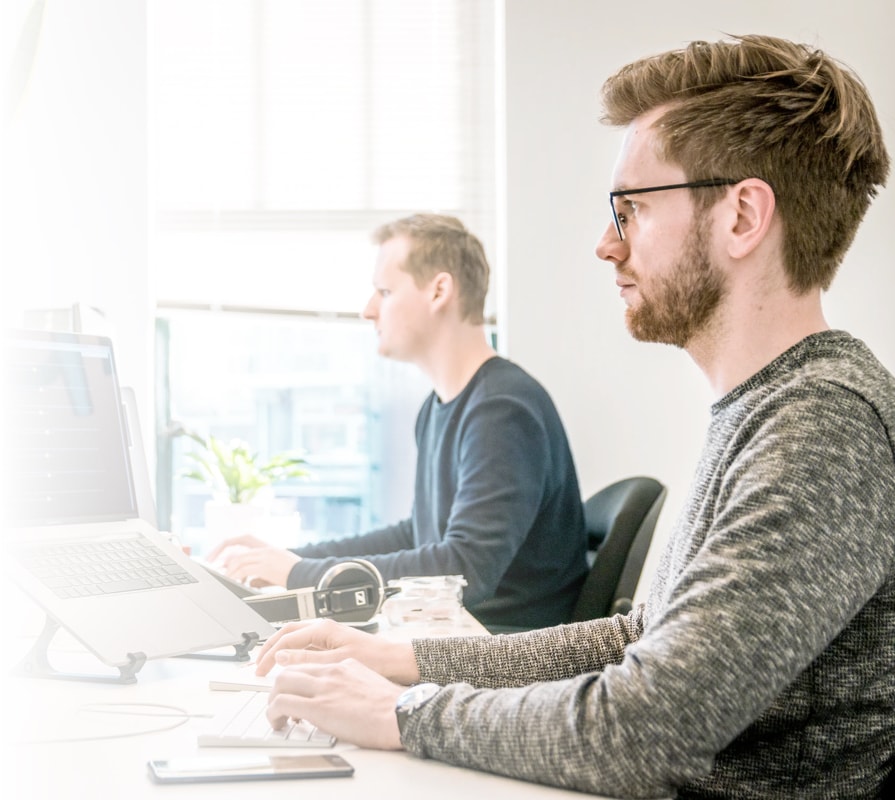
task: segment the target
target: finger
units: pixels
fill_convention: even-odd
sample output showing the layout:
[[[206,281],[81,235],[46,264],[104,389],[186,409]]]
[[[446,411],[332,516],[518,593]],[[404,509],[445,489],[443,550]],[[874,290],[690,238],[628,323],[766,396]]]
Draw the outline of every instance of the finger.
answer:
[[[224,540],[213,548],[210,552],[207,557],[207,561],[212,563],[216,561],[226,547],[230,546],[231,543],[230,540]]]
[[[224,558],[223,565],[227,575],[233,579],[245,582],[249,579],[259,575],[262,570],[263,561],[255,553],[255,551],[242,551]]]
[[[259,653],[256,659],[256,675],[263,676],[267,674],[278,664],[281,663],[278,659],[278,654],[284,652],[304,652],[308,647],[318,651],[320,649],[308,644],[305,638],[298,638],[294,643],[291,637],[281,637],[273,646]],[[294,663],[299,663],[301,659],[296,659]]]
[[[242,546],[252,548],[265,545],[258,538],[250,534],[242,534],[235,537],[231,537],[228,541],[231,546]]]
[[[232,579],[239,582],[244,583],[255,574],[255,570],[250,566],[229,561],[224,564],[226,575]]]
[[[272,648],[283,637],[295,630],[301,623],[297,622],[291,622],[284,625],[278,630],[266,639],[259,649],[258,656],[262,656]]]
[[[288,570],[284,571],[279,559],[281,552],[267,548],[239,552],[239,553],[227,558],[225,562],[228,574],[235,574],[242,580],[256,586],[275,585],[284,585],[288,576]]]
[[[278,695],[297,695],[307,699],[319,695],[324,685],[336,682],[344,683],[351,680],[352,668],[346,660],[335,659],[335,664],[309,663],[294,664],[281,670],[274,680],[270,689],[269,703]],[[300,653],[306,651],[294,651]]]
[[[256,674],[260,676],[266,675],[276,666],[307,664],[331,664],[344,659],[344,648],[337,647],[322,646],[315,643],[314,638],[315,630],[300,630],[279,638],[271,647],[259,653],[256,662]]]
[[[307,719],[310,703],[318,692],[317,679],[321,673],[312,667],[295,667],[280,673],[269,690],[268,699],[267,715],[270,723],[279,722],[281,726],[287,719]]]
[[[260,676],[266,675],[276,664],[274,653],[285,647],[300,648],[306,646],[311,642],[306,633],[303,637],[302,630],[312,624],[305,620],[304,622],[291,622],[284,626],[272,636],[267,639],[258,652],[256,659],[256,674]]]
[[[278,649],[273,655],[276,664],[282,667],[300,665],[306,666],[327,665],[341,661],[345,657],[337,650],[322,650],[311,645],[303,649]]]
[[[208,555],[207,560],[212,562],[217,558],[228,548],[237,546],[252,547],[253,537],[246,535],[239,535],[241,536],[227,538],[216,545]]]
[[[288,694],[270,695],[266,713],[268,720],[275,730],[280,730],[292,719],[304,719],[303,700],[298,695]]]
[[[260,648],[255,658],[256,666],[256,675],[261,676],[267,675],[276,663],[274,656],[277,648],[277,643],[282,635],[282,630],[276,633],[267,640]]]

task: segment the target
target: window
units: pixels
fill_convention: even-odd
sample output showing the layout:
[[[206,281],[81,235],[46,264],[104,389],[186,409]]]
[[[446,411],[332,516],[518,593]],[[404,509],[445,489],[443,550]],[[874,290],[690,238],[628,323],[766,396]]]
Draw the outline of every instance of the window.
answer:
[[[264,455],[296,448],[305,451],[314,477],[278,486],[275,508],[285,517],[299,513],[306,536],[354,534],[408,515],[412,493],[413,420],[429,384],[412,366],[389,363],[376,354],[373,333],[357,315],[367,300],[375,251],[368,238],[375,225],[420,209],[458,215],[483,241],[493,264],[495,243],[494,4],[472,0],[157,0],[150,5],[151,183],[155,212],[151,254],[157,301],[159,521],[184,537],[202,525],[203,486],[179,478],[185,441],[169,435],[173,420],[223,438],[240,437]]]

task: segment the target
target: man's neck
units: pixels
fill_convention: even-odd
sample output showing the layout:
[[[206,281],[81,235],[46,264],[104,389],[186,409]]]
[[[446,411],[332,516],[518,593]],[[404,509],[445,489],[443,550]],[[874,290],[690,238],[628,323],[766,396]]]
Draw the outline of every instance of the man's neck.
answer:
[[[459,395],[485,361],[495,356],[496,352],[486,341],[483,326],[461,325],[445,336],[438,345],[432,348],[424,363],[418,365],[431,380],[436,394],[442,402],[449,402]]]
[[[718,314],[714,323],[687,345],[686,349],[706,376],[716,398],[720,398],[766,366],[783,353],[809,335],[829,329],[820,306],[820,294],[818,290],[803,296],[781,295],[743,306],[738,313],[728,306]]]

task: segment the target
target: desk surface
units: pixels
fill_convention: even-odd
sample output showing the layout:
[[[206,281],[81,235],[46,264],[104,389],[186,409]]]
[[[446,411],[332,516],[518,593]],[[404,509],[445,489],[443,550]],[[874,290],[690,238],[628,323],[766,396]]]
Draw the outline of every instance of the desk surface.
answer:
[[[12,796],[36,800],[172,798],[305,798],[319,791],[326,800],[421,800],[452,800],[487,797],[491,800],[532,800],[580,797],[582,795],[416,758],[402,752],[380,752],[337,743],[334,751],[342,754],[356,769],[352,778],[171,785],[156,785],[147,777],[147,760],[202,755],[245,754],[245,749],[199,748],[195,740],[212,715],[237,698],[233,692],[212,692],[207,685],[211,678],[224,679],[245,670],[245,662],[214,661],[174,658],[148,662],[140,671],[137,683],[128,685],[5,677],[3,693],[3,773],[6,786],[12,785]],[[54,640],[51,662],[60,669],[59,657],[67,661],[67,669],[90,670],[76,661],[92,658],[61,631]],[[485,630],[469,615],[461,626],[422,631],[418,626],[394,629],[377,634],[405,638],[423,635],[478,634]],[[19,637],[16,648],[23,653],[30,644]]]

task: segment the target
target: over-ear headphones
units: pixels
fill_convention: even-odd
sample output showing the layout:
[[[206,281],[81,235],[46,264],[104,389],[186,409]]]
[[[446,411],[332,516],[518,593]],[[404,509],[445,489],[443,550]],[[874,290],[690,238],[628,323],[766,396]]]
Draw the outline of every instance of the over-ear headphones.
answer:
[[[268,621],[273,623],[316,618],[331,618],[337,621],[357,623],[369,621],[380,609],[385,598],[395,590],[385,586],[377,568],[367,560],[355,559],[339,562],[324,573],[316,588],[297,589],[275,594],[252,595],[242,599]]]

